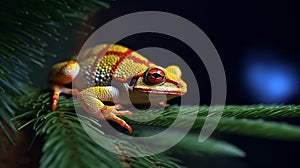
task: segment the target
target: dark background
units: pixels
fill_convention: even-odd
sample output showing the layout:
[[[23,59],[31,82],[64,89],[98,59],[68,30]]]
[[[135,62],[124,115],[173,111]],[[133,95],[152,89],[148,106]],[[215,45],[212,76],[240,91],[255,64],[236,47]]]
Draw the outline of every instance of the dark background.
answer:
[[[120,16],[134,12],[149,10],[169,12],[188,19],[202,29],[214,44],[222,60],[225,69],[227,81],[227,104],[238,104],[242,105],[249,104],[299,104],[300,96],[299,91],[299,47],[300,41],[299,24],[300,14],[299,5],[294,1],[247,1],[219,1],[215,0],[205,1],[181,1],[153,0],[149,1],[127,0],[118,0],[120,1],[108,2],[112,5],[109,9],[100,11],[90,22],[97,28],[109,21]],[[228,140],[246,151],[247,157],[243,159],[223,158],[201,158],[197,157],[189,158],[182,156],[184,163],[188,167],[297,167],[299,155],[300,147],[298,142],[281,141],[260,139],[256,138],[235,136],[224,137]],[[197,79],[200,84],[201,100],[201,104],[209,104],[210,98],[210,87],[207,73],[201,61],[196,59],[197,55],[180,41],[166,36],[155,34],[143,34],[129,37],[119,42],[135,50],[145,47],[155,46],[164,48],[172,51],[180,56],[190,65],[196,76],[201,76]],[[63,52],[66,56],[75,54],[80,48],[85,39],[79,38],[75,38],[69,45],[76,46],[78,50],[67,51],[58,45],[54,48]],[[295,124],[299,124],[298,119],[288,119],[283,121]]]
[[[155,0],[147,1],[123,0],[122,1],[108,2],[112,5],[108,10],[104,10],[98,13],[90,22],[97,28],[115,18],[134,12],[151,10],[169,12],[178,15],[187,19],[195,24],[206,33],[218,51],[223,63],[226,74],[228,87],[227,104],[243,104],[264,103],[295,104],[299,103],[300,94],[297,91],[299,83],[299,79],[298,75],[299,70],[298,66],[300,60],[298,47],[300,43],[299,24],[299,6],[296,2],[286,1],[218,1],[214,0],[206,1],[163,1]],[[138,49],[151,46],[161,47],[170,50],[183,58],[191,67],[196,75],[201,76],[200,87],[202,103],[208,104],[210,99],[209,80],[206,70],[201,61],[196,59],[197,55],[183,43],[176,39],[167,36],[156,34],[145,33],[128,37],[119,42],[133,49]],[[273,87],[272,83],[282,83],[275,86],[279,89],[267,89]],[[265,74],[260,77],[257,72],[250,73],[256,70]],[[83,41],[76,42],[80,48]],[[272,76],[273,69],[278,69]],[[260,65],[265,66],[265,69],[259,67]],[[254,79],[250,75],[254,73]],[[261,86],[257,86],[259,82]]]
[[[138,1],[122,0],[111,4],[111,9],[100,12],[95,20],[98,26],[120,16],[133,12],[148,10],[162,11],[176,14],[189,20],[199,26],[207,35],[211,40],[220,54],[226,73],[228,89],[227,90],[227,104],[256,104],[260,103],[299,104],[299,100],[300,96],[298,91],[299,79],[297,75],[299,72],[299,44],[300,40],[299,27],[299,6],[295,2],[287,1],[201,1]],[[235,159],[225,158],[221,159],[213,158],[198,158],[200,157],[189,158],[181,156],[188,167],[290,167],[298,165],[299,143],[271,140],[265,140],[247,137],[231,136],[233,137],[225,137],[245,150],[248,155],[245,159]],[[192,51],[182,43],[175,39],[160,35],[154,34],[135,35],[125,39],[121,43],[135,49],[152,46],[162,47],[171,50],[183,58],[191,67],[198,78],[200,85],[201,99],[201,103],[208,105],[210,98],[209,80],[205,68]],[[272,81],[259,81],[265,78],[260,78],[259,73],[266,73],[276,78],[276,72],[270,72],[264,69],[260,70],[268,72],[260,72],[252,79],[249,74],[253,65],[255,69],[256,64],[289,72],[283,73],[279,73],[279,78],[283,80],[284,86],[280,85],[278,89],[263,92],[272,86]],[[293,87],[293,82],[297,85],[290,92],[284,87]],[[288,79],[284,76],[293,76]],[[298,121],[292,120],[293,124]]]

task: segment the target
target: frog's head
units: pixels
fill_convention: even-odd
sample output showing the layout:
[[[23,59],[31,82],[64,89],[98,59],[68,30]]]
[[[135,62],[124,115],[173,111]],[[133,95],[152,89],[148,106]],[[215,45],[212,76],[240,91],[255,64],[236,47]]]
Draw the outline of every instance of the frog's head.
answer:
[[[187,86],[185,82],[181,79],[181,75],[182,75],[180,68],[174,65],[173,65],[166,68],[163,68],[159,66],[154,66],[150,67],[144,71],[139,75],[135,77],[133,77],[129,83],[129,86],[134,93],[151,94],[160,94],[167,95],[168,99],[170,99],[174,97],[180,96],[186,93],[187,91]]]

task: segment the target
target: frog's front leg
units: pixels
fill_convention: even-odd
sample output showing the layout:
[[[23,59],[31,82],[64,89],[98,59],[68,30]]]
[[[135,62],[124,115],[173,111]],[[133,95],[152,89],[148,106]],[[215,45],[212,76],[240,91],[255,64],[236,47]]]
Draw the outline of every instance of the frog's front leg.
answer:
[[[82,90],[79,95],[78,98],[82,106],[90,115],[96,117],[94,118],[110,120],[116,122],[126,129],[131,133],[132,132],[132,128],[122,119],[117,116],[125,115],[133,113],[127,110],[123,111],[118,111],[119,105],[114,106],[110,106],[104,105],[102,101],[113,101],[113,98],[119,97],[119,90],[116,88],[112,86],[94,86],[96,87],[92,87]]]

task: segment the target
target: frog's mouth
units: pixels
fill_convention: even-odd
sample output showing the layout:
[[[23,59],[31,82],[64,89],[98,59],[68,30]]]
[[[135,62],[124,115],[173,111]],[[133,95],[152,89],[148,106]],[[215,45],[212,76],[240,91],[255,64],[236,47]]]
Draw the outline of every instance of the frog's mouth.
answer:
[[[185,92],[178,90],[171,90],[173,89],[169,90],[165,89],[163,90],[159,89],[147,88],[138,88],[136,86],[133,90],[135,93],[136,91],[139,92],[147,94],[158,94],[173,95],[177,95],[181,96],[181,95],[185,94]]]
[[[132,92],[138,92],[146,94],[158,94],[171,95],[175,95],[180,96],[186,93],[186,84],[183,82],[181,86],[182,87],[179,87],[176,85],[172,83],[169,83],[167,82],[161,85],[156,85],[150,86],[152,85],[147,85],[143,82],[143,79],[137,78],[133,78],[127,85],[128,90]]]

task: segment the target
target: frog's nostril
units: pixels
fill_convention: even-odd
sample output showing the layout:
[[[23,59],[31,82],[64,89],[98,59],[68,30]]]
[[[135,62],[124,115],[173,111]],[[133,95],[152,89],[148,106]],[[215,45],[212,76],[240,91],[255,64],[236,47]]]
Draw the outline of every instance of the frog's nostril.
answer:
[[[134,86],[136,84],[137,80],[137,78],[132,78],[129,84],[129,86]]]

